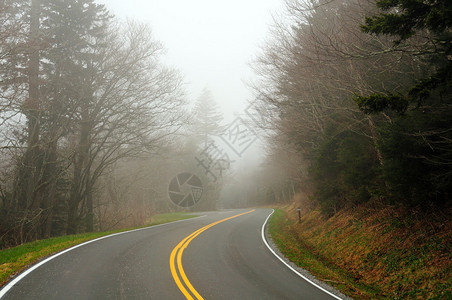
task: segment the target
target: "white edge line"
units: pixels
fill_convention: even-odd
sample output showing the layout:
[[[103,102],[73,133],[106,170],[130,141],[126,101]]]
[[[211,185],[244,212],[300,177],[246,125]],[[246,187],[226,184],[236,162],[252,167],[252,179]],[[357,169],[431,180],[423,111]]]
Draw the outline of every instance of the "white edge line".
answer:
[[[57,253],[38,263],[33,265],[33,266],[19,274],[18,276],[11,281],[0,290],[0,299],[16,284],[30,273],[44,264],[52,260],[57,257],[77,248],[97,241],[119,235],[153,228],[163,226],[180,222],[187,221],[207,216],[203,215],[198,217],[180,220],[146,227],[112,234],[91,240],[82,243]]]
[[[262,227],[261,233],[263,241],[269,250],[285,265],[295,273],[302,278],[316,287],[333,297],[337,299],[342,300],[343,299],[339,297],[330,292],[317,284],[310,280],[306,277],[304,276],[296,270],[286,262],[278,255],[276,253],[269,245],[266,240],[265,235],[265,227],[269,219],[274,212],[274,208],[270,214],[269,214]]]

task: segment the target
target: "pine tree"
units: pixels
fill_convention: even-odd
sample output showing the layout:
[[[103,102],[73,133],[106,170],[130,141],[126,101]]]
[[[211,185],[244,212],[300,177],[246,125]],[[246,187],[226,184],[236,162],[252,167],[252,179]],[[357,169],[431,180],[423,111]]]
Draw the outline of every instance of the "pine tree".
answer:
[[[204,88],[197,100],[194,107],[192,114],[194,118],[192,129],[191,129],[194,134],[202,145],[205,148],[209,142],[209,137],[218,135],[222,133],[224,129],[221,125],[223,118],[222,114],[219,110],[218,106],[215,101],[210,90]]]
[[[379,94],[366,97],[357,97],[356,101],[361,109],[367,113],[374,113],[389,109],[393,110],[400,114],[404,114],[411,104],[421,106],[435,98],[435,91],[447,92],[451,85],[452,77],[452,2],[448,0],[430,0],[426,1],[410,0],[380,0],[375,3],[382,11],[377,15],[365,18],[365,24],[360,26],[364,32],[380,35],[389,35],[397,38],[394,42],[395,46],[402,44],[419,32],[426,32],[432,42],[418,48],[422,50],[411,50],[414,55],[427,58],[431,61],[432,69],[429,76],[422,79],[405,94]],[[447,95],[445,101],[450,103],[451,99]]]
[[[72,123],[81,110],[81,99],[87,99],[87,95],[92,89],[87,83],[96,65],[96,58],[102,50],[102,42],[105,37],[108,23],[110,18],[104,6],[95,4],[93,0],[23,0],[12,4],[9,17],[20,24],[21,32],[29,32],[26,37],[18,34],[5,43],[10,48],[16,50],[3,61],[10,82],[24,82],[29,95],[14,100],[22,101],[21,110],[26,117],[28,125],[26,150],[18,166],[14,198],[17,205],[16,214],[24,222],[20,229],[22,241],[51,236],[53,210],[58,201],[65,201],[62,197],[57,197],[58,185],[65,168],[60,162],[58,152],[59,140],[73,130]]]
[[[48,132],[53,153],[56,153],[56,144],[59,137],[68,133],[54,130],[58,128],[67,128],[67,130],[75,132],[75,138],[78,139],[73,162],[73,175],[69,200],[68,221],[68,233],[76,233],[82,217],[86,215],[86,226],[88,231],[93,231],[93,205],[91,187],[87,180],[90,176],[90,172],[88,156],[89,150],[90,130],[93,125],[91,113],[93,106],[92,99],[94,95],[93,76],[99,72],[99,66],[104,58],[101,54],[106,46],[107,31],[111,17],[103,5],[96,4],[93,0],[46,0],[46,6],[47,17],[44,22],[48,28],[47,34],[55,45],[51,50],[45,53],[46,62],[43,69],[50,81],[44,92],[48,98],[47,116]],[[79,206],[82,202],[84,209],[79,212]]]
[[[382,127],[379,147],[383,156],[383,176],[386,180],[389,194],[391,198],[413,205],[450,202],[452,190],[452,131],[452,108],[452,2],[448,0],[380,0],[375,3],[381,12],[374,16],[367,17],[361,28],[368,33],[395,37],[394,50],[396,51],[409,42],[415,42],[417,33],[428,37],[415,47],[409,49],[414,61],[421,59],[429,63],[426,77],[422,78],[406,92],[402,91],[397,94],[378,94],[357,97],[356,101],[361,110],[368,114],[393,111],[402,116],[394,118],[392,123]]]

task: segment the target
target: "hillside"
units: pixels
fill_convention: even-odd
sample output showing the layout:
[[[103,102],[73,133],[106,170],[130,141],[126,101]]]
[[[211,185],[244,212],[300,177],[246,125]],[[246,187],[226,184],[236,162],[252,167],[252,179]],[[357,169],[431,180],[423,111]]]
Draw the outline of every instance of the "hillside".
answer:
[[[351,297],[358,299],[385,298],[398,299],[452,299],[452,224],[450,211],[430,213],[415,211],[407,211],[396,207],[373,203],[339,212],[329,219],[323,217],[319,210],[307,208],[306,202],[300,201],[277,211],[273,219],[271,232],[275,241],[286,255],[321,279],[335,286]],[[297,207],[302,207],[302,215],[300,224],[298,220]]]

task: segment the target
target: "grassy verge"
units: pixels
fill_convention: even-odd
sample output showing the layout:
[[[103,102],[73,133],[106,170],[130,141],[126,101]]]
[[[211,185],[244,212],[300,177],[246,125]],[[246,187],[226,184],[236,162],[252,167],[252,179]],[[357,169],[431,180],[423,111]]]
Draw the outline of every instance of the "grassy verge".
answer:
[[[282,210],[276,209],[269,221],[268,229],[273,240],[281,252],[289,259],[297,265],[307,270],[318,279],[325,282],[341,291],[345,294],[357,299],[376,298],[381,298],[379,288],[359,283],[354,276],[335,266],[328,260],[315,254],[311,246],[298,239],[297,235],[294,229],[295,221],[287,218],[287,214]]]
[[[12,275],[23,270],[28,266],[36,262],[40,259],[78,244],[100,237],[137,228],[130,228],[128,229],[118,230],[103,232],[88,233],[68,236],[57,237],[33,242],[0,251],[0,286],[3,286],[10,277]],[[159,214],[151,217],[150,223],[143,227],[151,226],[175,221],[179,220],[192,218],[197,216],[183,213],[167,213],[165,214]]]
[[[446,217],[435,219],[401,211],[392,207],[360,207],[341,212],[328,219],[323,218],[318,210],[305,210],[299,224],[295,207],[289,207],[282,210],[277,210],[269,222],[269,230],[275,242],[283,253],[295,263],[311,272],[316,277],[334,286],[346,294],[357,299],[452,299],[452,273],[451,252],[452,228],[450,218]]]

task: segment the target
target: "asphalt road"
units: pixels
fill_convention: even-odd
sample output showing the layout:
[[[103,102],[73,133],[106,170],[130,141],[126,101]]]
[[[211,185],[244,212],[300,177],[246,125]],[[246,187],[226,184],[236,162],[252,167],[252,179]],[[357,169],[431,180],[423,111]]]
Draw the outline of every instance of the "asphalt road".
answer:
[[[334,299],[333,297],[302,278],[281,262],[267,247],[262,239],[261,228],[271,210],[267,209],[258,210],[229,219],[226,219],[250,210],[237,210],[203,213],[203,217],[162,225],[110,237],[87,244],[67,252],[40,266],[17,282],[1,299],[168,299],[310,299]],[[176,254],[172,259],[174,268],[172,273],[170,266],[171,253]],[[184,279],[184,274],[186,279],[197,294],[192,292]],[[197,231],[205,226],[204,231]],[[215,225],[219,220],[225,220]],[[177,245],[181,246],[177,252]]]

